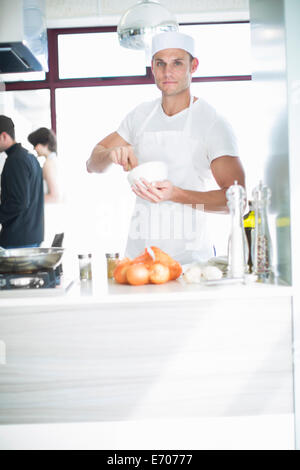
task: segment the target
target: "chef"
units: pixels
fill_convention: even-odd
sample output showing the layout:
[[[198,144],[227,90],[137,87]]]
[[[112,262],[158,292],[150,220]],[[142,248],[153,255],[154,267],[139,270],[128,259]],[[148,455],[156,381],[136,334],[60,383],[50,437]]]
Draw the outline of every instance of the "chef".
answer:
[[[142,103],[127,115],[117,130],[100,141],[95,147],[87,163],[88,172],[103,172],[112,163],[121,165],[125,171],[140,164],[151,161],[164,161],[168,168],[168,180],[151,183],[144,179],[136,180],[131,188],[137,197],[127,244],[127,256],[133,257],[139,254],[147,246],[156,245],[183,264],[195,260],[206,260],[213,255],[213,245],[207,226],[207,213],[212,212],[227,213],[226,189],[236,181],[244,187],[245,179],[243,168],[239,158],[235,137],[229,124],[205,101],[191,95],[190,87],[193,74],[197,69],[199,63],[195,55],[195,47],[193,37],[179,32],[164,32],[153,37],[151,66],[156,85],[161,93],[161,97],[151,102]]]

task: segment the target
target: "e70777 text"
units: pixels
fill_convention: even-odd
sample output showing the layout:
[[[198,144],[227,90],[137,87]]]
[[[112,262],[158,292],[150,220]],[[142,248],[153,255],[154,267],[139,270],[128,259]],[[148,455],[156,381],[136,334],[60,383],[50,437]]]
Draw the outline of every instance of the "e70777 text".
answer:
[[[192,454],[152,454],[151,461],[152,465],[159,465],[164,464],[175,465],[190,464],[192,458]]]

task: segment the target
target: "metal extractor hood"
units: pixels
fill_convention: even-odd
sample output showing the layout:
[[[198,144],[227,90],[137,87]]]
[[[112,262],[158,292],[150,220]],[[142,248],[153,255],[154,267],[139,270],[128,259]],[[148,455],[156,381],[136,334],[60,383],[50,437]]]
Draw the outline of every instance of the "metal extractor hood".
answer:
[[[45,0],[0,0],[0,74],[39,71],[48,71],[48,60],[47,33],[45,17]]]
[[[129,8],[122,16],[119,22],[117,31],[120,45],[130,49],[145,50],[150,49],[151,45],[152,36],[157,33],[169,31],[178,31],[179,27],[175,16],[156,0],[139,0],[137,4]]]

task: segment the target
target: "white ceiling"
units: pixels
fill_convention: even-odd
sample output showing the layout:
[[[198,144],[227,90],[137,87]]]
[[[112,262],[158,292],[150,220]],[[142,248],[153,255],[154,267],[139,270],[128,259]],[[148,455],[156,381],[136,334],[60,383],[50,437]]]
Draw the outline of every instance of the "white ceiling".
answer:
[[[47,26],[51,28],[62,27],[104,25],[117,25],[122,14],[131,6],[136,4],[138,0],[46,0],[47,16]],[[176,15],[178,22],[203,21],[234,20],[242,20],[249,19],[249,0],[160,0],[160,3],[166,7]]]

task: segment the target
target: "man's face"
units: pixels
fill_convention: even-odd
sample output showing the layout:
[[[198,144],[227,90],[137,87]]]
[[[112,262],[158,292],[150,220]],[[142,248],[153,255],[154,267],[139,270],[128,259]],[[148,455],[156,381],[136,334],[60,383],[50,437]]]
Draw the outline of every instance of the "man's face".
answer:
[[[187,52],[181,49],[175,49],[165,49],[156,53],[152,61],[152,70],[155,80],[157,86],[165,96],[174,96],[186,90],[190,86],[192,74],[197,68],[198,64],[198,60],[194,58],[191,62],[190,56]]]

